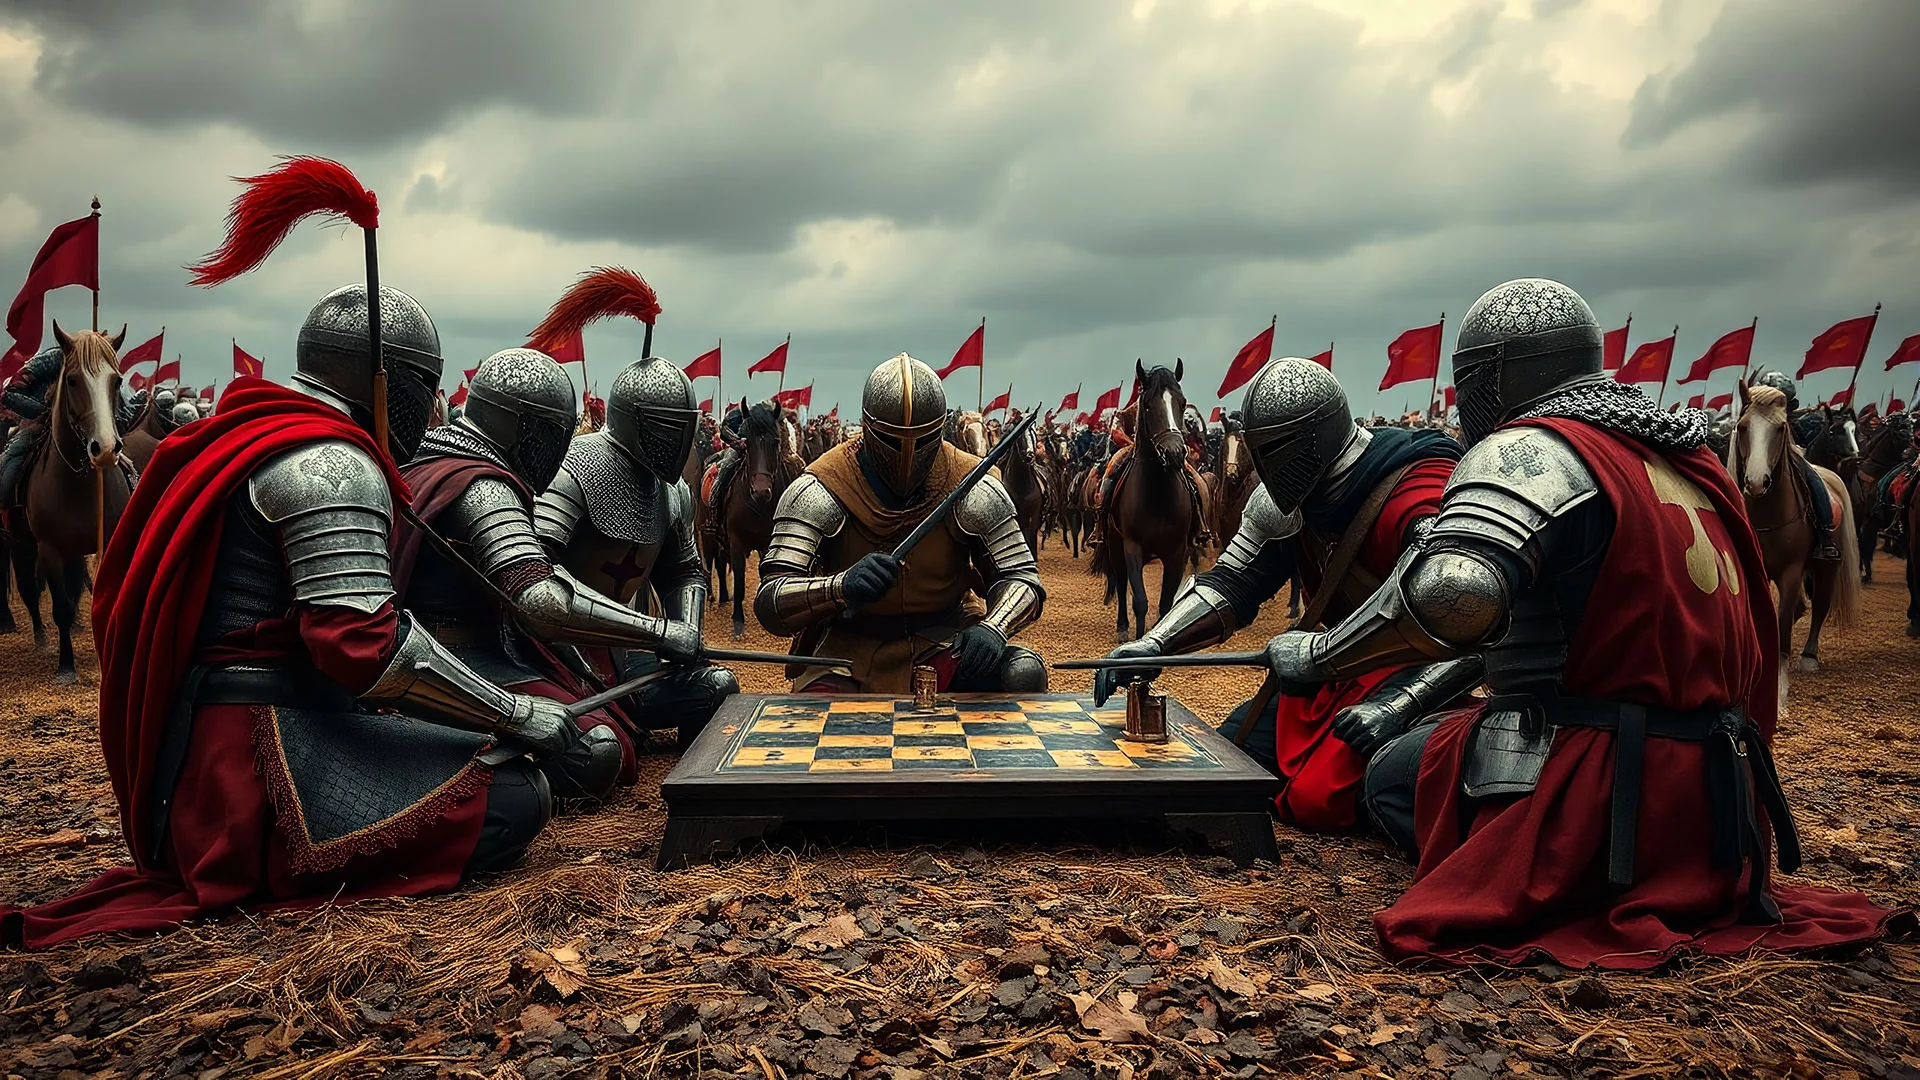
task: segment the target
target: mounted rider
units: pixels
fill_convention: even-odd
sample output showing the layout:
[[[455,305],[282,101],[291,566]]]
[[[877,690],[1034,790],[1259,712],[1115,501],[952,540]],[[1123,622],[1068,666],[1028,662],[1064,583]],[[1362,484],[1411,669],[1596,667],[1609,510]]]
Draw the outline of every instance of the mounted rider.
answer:
[[[1520,964],[1545,956],[1566,967],[1652,968],[1681,953],[1734,954],[1753,948],[1813,948],[1874,939],[1890,913],[1861,896],[1769,882],[1774,836],[1784,870],[1798,866],[1798,844],[1768,753],[1778,706],[1776,618],[1758,545],[1727,470],[1703,449],[1708,417],[1697,409],[1670,414],[1603,372],[1601,329],[1585,301],[1559,282],[1523,278],[1485,293],[1463,319],[1453,362],[1467,452],[1452,474],[1440,512],[1365,603],[1329,631],[1284,633],[1268,644],[1269,664],[1282,681],[1324,683],[1403,664],[1480,656],[1492,698],[1410,730],[1377,750],[1367,769],[1363,799],[1383,831],[1420,857],[1412,887],[1375,919],[1383,949],[1392,958]]]
[[[398,527],[394,571],[401,600],[440,644],[481,676],[508,689],[572,703],[595,692],[558,653],[573,644],[661,644],[656,622],[603,597],[554,566],[535,532],[534,498],[553,481],[577,421],[577,398],[561,365],[539,351],[518,347],[495,353],[480,364],[469,381],[467,405],[460,419],[427,431],[418,454],[402,469],[420,526],[406,520]],[[576,717],[582,738],[567,753],[542,763],[550,786],[559,798],[604,801],[619,779],[633,777],[635,757],[606,711]]]
[[[1353,421],[1344,391],[1331,372],[1306,359],[1283,358],[1271,361],[1254,377],[1245,395],[1242,429],[1262,483],[1250,493],[1238,531],[1212,568],[1185,582],[1165,616],[1140,639],[1112,650],[1113,658],[1189,653],[1223,641],[1255,619],[1260,608],[1298,575],[1311,598],[1312,620],[1336,624],[1363,603],[1392,569],[1405,547],[1430,524],[1461,448],[1440,432],[1361,428]],[[1237,707],[1221,728],[1267,769],[1287,781],[1275,804],[1283,821],[1315,830],[1351,830],[1361,819],[1358,798],[1367,755],[1378,745],[1477,685],[1482,674],[1477,660],[1397,665],[1295,694],[1267,692]],[[1140,670],[1107,668],[1097,674],[1093,693],[1098,704]]]
[[[547,551],[573,579],[628,608],[645,608],[658,614],[633,614],[653,641],[604,642],[581,650],[599,680],[612,686],[656,669],[660,660],[669,661],[666,673],[622,701],[620,712],[629,739],[638,742],[646,731],[676,727],[680,748],[687,747],[726,698],[740,689],[731,670],[697,662],[707,596],[707,582],[694,534],[693,497],[681,474],[700,420],[692,385],[683,372],[664,358],[650,357],[631,363],[617,375],[607,397],[607,420],[602,430],[574,437],[556,476],[534,505],[536,529]]]
[[[915,666],[932,667],[943,690],[1044,692],[1047,672],[1038,655],[1009,641],[1040,615],[1045,594],[1032,552],[1019,528],[1013,503],[997,476],[990,474],[974,485],[904,565],[888,554],[962,479],[978,460],[943,439],[947,405],[940,379],[929,366],[903,353],[877,366],[864,387],[860,435],[821,454],[785,492],[776,509],[772,543],[761,562],[755,614],[769,633],[796,638],[794,651],[847,658],[852,662],[851,678],[816,667],[789,670],[797,690],[909,693]]]
[[[421,443],[442,364],[433,321],[413,298],[393,288],[380,289],[390,439],[377,446],[366,287],[352,284],[320,300],[299,332],[293,386],[237,378],[213,416],[171,435],[156,451],[95,574],[95,631],[101,657],[101,740],[135,866],[110,871],[69,898],[0,919],[5,938],[38,947],[97,932],[158,930],[203,913],[444,891],[469,873],[513,865],[551,815],[548,782],[527,756],[564,754],[580,737],[558,702],[508,692],[462,664],[411,614],[395,606],[389,535],[407,491],[392,462],[409,458]]]
[[[59,375],[63,360],[61,347],[56,345],[43,350],[29,359],[0,396],[0,404],[20,419],[6,442],[4,456],[0,458],[0,510],[15,505],[26,466],[42,441],[52,388]]]
[[[717,426],[714,446],[718,453],[717,459],[706,466],[702,476],[711,471],[714,478],[702,495],[706,503],[705,530],[716,534],[724,520],[724,502],[727,488],[745,455],[746,446],[743,428],[746,417],[746,400],[727,403],[723,419]]]
[[[1813,467],[1803,454],[1789,454],[1790,458],[1799,473],[1803,491],[1813,505],[1817,546],[1816,559],[1837,560],[1841,557],[1835,538],[1835,509],[1825,485],[1813,471]],[[1757,374],[1755,384],[1772,386],[1786,395],[1790,431],[1797,445],[1803,450],[1811,446],[1824,430],[1826,421],[1818,409],[1800,409],[1795,381],[1780,370],[1768,370]]]

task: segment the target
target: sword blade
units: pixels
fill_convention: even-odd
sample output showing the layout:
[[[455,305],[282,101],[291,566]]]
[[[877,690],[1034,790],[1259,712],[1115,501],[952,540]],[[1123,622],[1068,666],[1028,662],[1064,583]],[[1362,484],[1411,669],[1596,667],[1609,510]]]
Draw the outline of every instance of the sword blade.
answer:
[[[1090,670],[1128,668],[1226,667],[1267,667],[1265,651],[1251,651],[1127,657],[1107,657],[1058,661],[1049,666],[1062,670]]]
[[[850,661],[838,658],[796,654],[715,648],[702,648],[701,657],[706,660],[742,663],[797,664],[850,669]]]

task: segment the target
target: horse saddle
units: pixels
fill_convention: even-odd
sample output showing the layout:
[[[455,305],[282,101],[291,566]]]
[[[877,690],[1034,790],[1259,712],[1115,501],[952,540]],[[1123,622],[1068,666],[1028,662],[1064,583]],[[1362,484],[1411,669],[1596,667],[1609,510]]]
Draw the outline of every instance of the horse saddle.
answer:
[[[1208,486],[1190,460],[1182,460],[1181,476],[1188,495],[1190,507],[1190,535],[1203,541],[1207,535],[1206,524],[1209,520],[1210,498]],[[1111,491],[1116,499],[1132,468],[1134,457],[1134,447],[1130,445],[1118,449],[1108,463],[1108,471],[1112,476]]]

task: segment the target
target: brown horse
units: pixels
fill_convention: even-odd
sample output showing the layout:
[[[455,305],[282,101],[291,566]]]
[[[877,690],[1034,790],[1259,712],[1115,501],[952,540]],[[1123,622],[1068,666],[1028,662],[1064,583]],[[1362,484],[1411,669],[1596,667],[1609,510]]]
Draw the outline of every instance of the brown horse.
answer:
[[[750,406],[743,398],[741,436],[744,441],[741,462],[733,474],[721,505],[721,518],[710,537],[701,529],[707,565],[717,576],[716,603],[733,603],[733,637],[744,638],[746,630],[744,608],[746,559],[749,551],[762,556],[771,540],[775,507],[789,484],[799,475],[801,468],[797,450],[800,435],[787,424],[789,416],[778,403],[766,402]],[[706,500],[696,502],[703,515]]]
[[[986,427],[979,413],[971,410],[958,412],[952,420],[949,441],[962,450],[977,457],[985,455],[989,449]]]
[[[68,685],[76,681],[71,634],[74,618],[87,583],[86,555],[98,553],[100,535],[110,535],[130,496],[131,482],[121,466],[121,440],[115,424],[121,374],[117,366],[117,352],[126,330],[111,338],[90,329],[67,335],[55,322],[52,330],[63,354],[60,374],[52,390],[43,445],[25,474],[24,529],[14,535],[14,564],[22,595],[30,610],[36,609],[41,583],[48,585],[59,642],[56,682]]]
[[[142,410],[128,429],[122,440],[122,452],[138,471],[144,471],[161,440],[170,433],[171,427],[168,418],[161,416],[155,394],[149,392]]]
[[[1907,561],[1906,574],[1909,591],[1908,622],[1905,633],[1909,637],[1920,637],[1920,539],[1920,504],[1920,497],[1909,494],[1905,514],[1905,523],[1907,542]]]
[[[1014,504],[1017,520],[1031,551],[1038,552],[1039,533],[1043,522],[1047,499],[1046,482],[1037,460],[1038,442],[1034,427],[1028,427],[1022,433],[1019,443],[1004,453],[998,464],[1002,482]]]
[[[1215,538],[1222,550],[1238,531],[1246,503],[1258,479],[1243,433],[1237,430],[1228,430],[1222,438],[1219,473],[1219,486],[1215,501]]]
[[[1858,555],[1845,487],[1834,472],[1818,466],[1810,467],[1827,490],[1835,512],[1834,539],[1842,554],[1839,561],[1815,559],[1816,542],[1813,511],[1795,460],[1801,454],[1791,438],[1785,395],[1771,386],[1740,386],[1741,412],[1730,444],[1728,470],[1744,495],[1747,513],[1760,542],[1766,570],[1776,589],[1783,674],[1788,668],[1794,624],[1800,614],[1804,585],[1812,594],[1812,619],[1808,638],[1801,655],[1800,670],[1817,672],[1819,637],[1830,610],[1839,628],[1856,624],[1860,607]]]
[[[1197,511],[1186,484],[1187,446],[1181,423],[1186,401],[1180,385],[1184,364],[1178,360],[1174,369],[1157,366],[1149,371],[1136,361],[1139,397],[1135,405],[1135,447],[1105,506],[1101,508],[1105,538],[1089,563],[1089,573],[1106,575],[1106,602],[1117,601],[1116,641],[1130,641],[1127,616],[1130,598],[1137,638],[1146,631],[1148,605],[1143,578],[1144,563],[1159,560],[1163,570],[1158,614],[1164,617],[1193,557],[1194,516]]]
[[[1872,582],[1872,565],[1882,529],[1892,523],[1894,508],[1881,504],[1879,487],[1886,474],[1898,466],[1912,439],[1913,421],[1911,414],[1901,412],[1891,416],[1873,432],[1861,450],[1859,462],[1849,485],[1860,556],[1862,581]]]

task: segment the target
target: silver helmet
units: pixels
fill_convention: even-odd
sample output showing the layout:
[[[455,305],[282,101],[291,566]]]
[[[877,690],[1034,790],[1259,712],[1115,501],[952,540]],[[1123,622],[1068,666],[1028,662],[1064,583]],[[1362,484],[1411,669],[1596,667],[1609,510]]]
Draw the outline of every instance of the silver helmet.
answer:
[[[175,404],[170,411],[169,422],[175,429],[202,418],[201,414],[192,402],[180,401]]]
[[[387,375],[387,407],[391,449],[401,461],[411,458],[428,428],[434,392],[438,387],[443,367],[437,330],[424,308],[408,294],[384,285],[380,288],[382,349]],[[314,306],[298,333],[295,380],[321,389],[347,403],[357,423],[372,431],[373,369],[367,344],[367,296],[364,284],[352,284],[329,293]]]
[[[608,395],[605,429],[610,439],[656,477],[670,483],[681,475],[696,435],[700,415],[691,381],[679,368],[661,357],[648,357],[629,364],[618,374]]]
[[[1780,390],[1787,397],[1787,406],[1790,411],[1798,408],[1797,387],[1795,381],[1783,372],[1775,370],[1766,370],[1757,375],[1754,380],[1754,385],[1768,385]]]
[[[514,348],[497,352],[481,363],[469,383],[467,407],[455,424],[482,437],[498,449],[502,457],[535,492],[542,491],[550,483],[562,463],[577,422],[577,403],[571,382],[559,364],[544,353],[529,348]]]
[[[1482,294],[1462,320],[1452,360],[1463,440],[1469,447],[1524,409],[1582,383],[1604,381],[1602,331],[1590,306],[1573,289],[1550,279],[1529,278],[1509,281]]]
[[[866,382],[862,397],[861,448],[876,473],[895,495],[909,499],[921,491],[940,450],[948,412],[942,382],[931,367],[903,352],[877,366]]]
[[[1272,360],[1257,373],[1248,388],[1240,412],[1245,438],[1264,486],[1281,512],[1290,514],[1303,503],[1356,432],[1344,390],[1330,371],[1311,361],[1293,356]]]

